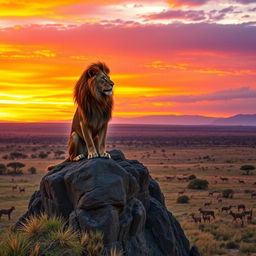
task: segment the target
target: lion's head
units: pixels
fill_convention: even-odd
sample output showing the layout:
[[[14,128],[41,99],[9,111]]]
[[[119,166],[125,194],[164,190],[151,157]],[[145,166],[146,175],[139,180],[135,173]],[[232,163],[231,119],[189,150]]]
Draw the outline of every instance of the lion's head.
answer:
[[[87,98],[92,98],[98,101],[108,102],[112,100],[112,96],[114,83],[110,79],[109,75],[110,71],[108,67],[103,63],[100,62],[92,64],[85,70],[80,78],[77,83],[74,89],[74,99],[77,104],[83,107]]]
[[[89,111],[89,109],[96,108],[103,113],[109,113],[109,117],[111,115],[113,100],[113,89],[114,83],[110,80],[109,73],[110,71],[106,64],[101,62],[97,62],[90,65],[83,73],[80,78],[77,82],[74,89],[74,99],[77,104],[81,109],[85,109]]]

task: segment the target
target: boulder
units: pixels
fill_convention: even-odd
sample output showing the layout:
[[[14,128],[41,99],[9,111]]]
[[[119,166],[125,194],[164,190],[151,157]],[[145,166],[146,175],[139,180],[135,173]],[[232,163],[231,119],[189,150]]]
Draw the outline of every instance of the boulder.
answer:
[[[124,252],[128,256],[199,256],[198,250],[194,247],[190,248],[189,242],[185,236],[183,231],[176,218],[166,209],[164,197],[157,182],[150,176],[147,168],[142,164],[135,160],[128,160],[121,151],[114,150],[110,152],[112,159],[107,159],[99,158],[88,160],[83,160],[76,162],[66,162],[57,166],[45,175],[42,179],[40,185],[40,190],[35,192],[32,196],[28,207],[28,211],[22,216],[16,224],[17,227],[28,218],[32,215],[37,215],[43,212],[50,216],[61,216],[66,219],[73,228],[79,232],[99,230],[103,232],[104,236],[104,242],[106,249],[114,247]]]

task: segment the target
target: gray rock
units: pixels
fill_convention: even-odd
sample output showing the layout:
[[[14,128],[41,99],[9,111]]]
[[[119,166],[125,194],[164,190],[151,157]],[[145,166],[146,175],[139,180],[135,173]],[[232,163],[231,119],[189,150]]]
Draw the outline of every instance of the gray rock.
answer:
[[[189,243],[182,229],[176,219],[166,208],[163,195],[157,182],[151,178],[146,167],[135,160],[127,160],[121,151],[114,150],[110,152],[112,159],[106,159],[100,158],[89,160],[82,160],[78,162],[66,162],[56,167],[42,178],[39,191],[33,194],[29,204],[28,210],[19,220],[16,224],[16,228],[27,218],[32,215],[37,215],[44,212],[50,216],[61,216],[65,218],[74,229],[80,232],[82,231],[101,230],[104,234],[104,241],[106,248],[116,247],[122,250],[128,256],[198,256],[200,255],[196,247],[190,248]]]

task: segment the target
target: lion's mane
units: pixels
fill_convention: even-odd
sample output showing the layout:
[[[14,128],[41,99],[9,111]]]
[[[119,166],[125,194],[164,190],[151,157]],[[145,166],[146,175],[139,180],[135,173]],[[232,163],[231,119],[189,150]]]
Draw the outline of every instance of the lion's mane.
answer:
[[[96,86],[97,81],[96,77],[98,72],[101,71],[108,75],[110,73],[110,69],[106,65],[105,63],[100,62],[92,64],[85,70],[76,84],[74,90],[74,100],[77,105],[79,110],[86,122],[90,124],[95,120],[97,114],[97,119],[101,119],[103,123],[109,121],[111,117],[113,103],[113,99],[112,95],[108,96],[101,94],[100,95],[96,92],[97,84]]]

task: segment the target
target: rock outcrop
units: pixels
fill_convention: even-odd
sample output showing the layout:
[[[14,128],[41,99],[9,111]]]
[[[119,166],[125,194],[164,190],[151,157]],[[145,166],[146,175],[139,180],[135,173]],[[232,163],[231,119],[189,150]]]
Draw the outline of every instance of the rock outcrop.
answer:
[[[75,230],[80,231],[101,230],[104,234],[104,241],[106,248],[116,247],[129,256],[195,256],[199,255],[196,247],[190,248],[189,243],[180,225],[175,218],[166,208],[163,195],[157,182],[151,178],[146,167],[137,161],[126,159],[121,151],[114,150],[110,152],[112,159],[106,159],[100,158],[89,160],[82,160],[78,162],[66,162],[56,167],[42,178],[40,186],[40,190],[34,193],[29,203],[28,210],[20,219],[15,226],[17,227],[27,218],[32,215],[37,215],[42,212],[46,213],[50,216],[63,216]]]

